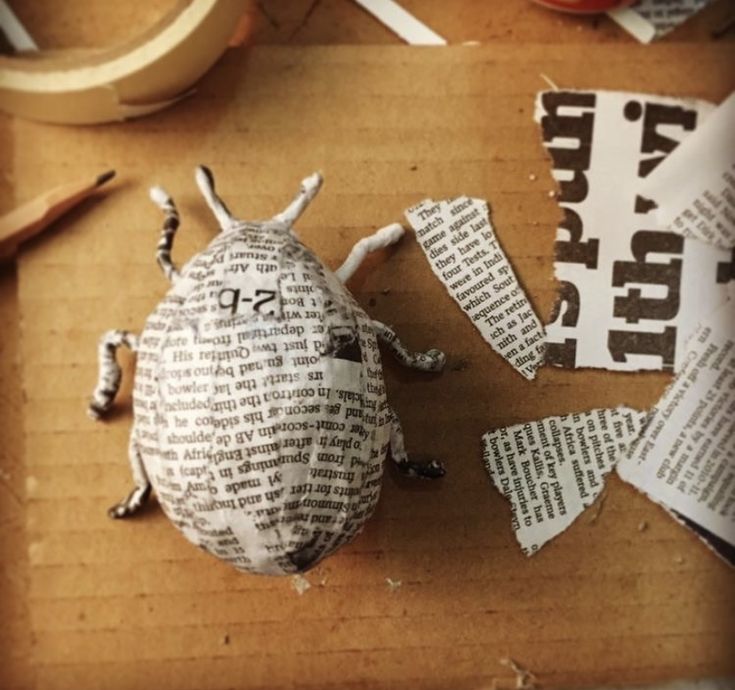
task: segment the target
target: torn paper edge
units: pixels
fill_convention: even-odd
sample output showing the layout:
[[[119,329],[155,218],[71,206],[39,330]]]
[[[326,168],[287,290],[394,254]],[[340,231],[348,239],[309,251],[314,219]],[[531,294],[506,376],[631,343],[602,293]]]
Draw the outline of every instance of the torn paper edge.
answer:
[[[512,263],[503,248],[492,224],[488,205],[485,200],[464,196],[441,200],[425,199],[406,210],[404,214],[411,226],[433,272],[459,307],[490,347],[527,380],[533,380],[545,360],[545,329],[516,274]],[[464,232],[465,236],[455,241],[451,233],[455,209],[467,202],[482,215],[483,228],[459,227],[457,235]],[[479,318],[472,310],[486,301],[483,295],[489,295],[490,300],[504,300],[498,308],[506,313],[491,322],[495,315],[490,313]],[[452,269],[458,267],[464,284],[470,282],[459,294],[442,269],[447,267],[451,258]],[[468,261],[485,251],[492,261],[490,267],[486,263],[470,266]],[[479,239],[479,245],[472,257],[464,256],[469,248]],[[506,280],[510,281],[510,287],[499,292],[494,291]],[[491,282],[484,285],[476,281],[485,278],[485,273],[489,273]],[[510,305],[504,305],[515,293],[516,298]],[[460,296],[471,289],[468,300]],[[509,306],[521,306],[508,313]],[[430,212],[434,215],[424,217],[420,214]],[[497,267],[498,278],[491,271]],[[493,333],[501,329],[500,337]],[[440,258],[439,251],[448,255]],[[441,245],[436,237],[445,240]],[[482,311],[493,305],[491,301]],[[479,286],[488,290],[475,289]],[[465,240],[470,243],[462,245]]]
[[[666,511],[674,520],[694,534],[714,555],[723,561],[728,565],[735,568],[735,546],[722,539],[697,523],[671,509],[667,509],[663,506]]]
[[[640,191],[642,196],[655,199],[658,205],[655,214],[660,228],[713,245],[728,251],[735,247],[735,90],[647,177]]]
[[[604,492],[607,478],[628,446],[639,434],[648,414],[625,406],[615,408],[596,408],[585,412],[555,415],[486,432],[482,437],[484,465],[495,487],[512,504],[512,524],[516,538],[525,554],[531,556],[574,523],[585,510],[599,501]],[[569,438],[575,449],[571,454]]]
[[[568,89],[537,92],[533,116],[559,189],[558,204],[564,215],[558,225],[555,245],[554,274],[560,286],[547,326],[547,364],[571,369],[598,368],[614,371],[675,370],[681,365],[686,340],[698,323],[704,304],[714,309],[735,293],[735,283],[719,276],[733,262],[722,249],[686,238],[680,247],[658,248],[663,233],[650,230],[657,225],[651,206],[633,211],[633,200],[646,204],[640,193],[643,179],[640,168],[666,156],[665,148],[658,146],[649,152],[634,131],[615,145],[616,138],[599,136],[618,119],[629,125],[625,104],[634,108],[629,117],[643,128],[651,115],[650,132],[680,143],[706,121],[716,106],[700,99],[685,99],[630,92],[602,90],[586,91]],[[652,271],[661,260],[655,256],[662,251],[671,255],[670,266],[682,274],[662,299],[661,289],[667,282],[647,277],[643,285],[628,271],[651,266]],[[631,160],[620,164],[633,169],[626,181],[620,181],[627,189],[623,199],[612,199],[615,193],[605,192],[611,182],[610,159],[620,148]],[[664,111],[677,112],[683,110],[687,117],[696,116],[692,128],[683,117],[676,130],[671,133]],[[613,228],[599,228],[620,207],[625,209],[617,226],[624,224],[624,232],[615,233]],[[620,299],[639,313],[616,315],[614,309]],[[618,267],[624,284],[616,285],[610,281]],[[675,314],[658,313],[660,307],[670,309],[675,301]],[[607,320],[604,329],[598,314],[601,310]],[[549,118],[549,133],[545,134],[544,120]],[[578,191],[587,189],[584,195],[577,199]],[[634,238],[640,249],[634,251]],[[566,259],[560,251],[571,254]]]
[[[735,498],[735,482],[731,481],[735,470],[735,448],[718,455],[713,452],[731,440],[734,421],[728,414],[735,401],[732,385],[735,380],[735,370],[731,361],[735,361],[735,331],[735,301],[729,300],[704,320],[690,338],[685,365],[650,412],[638,438],[630,445],[616,468],[619,476],[669,512],[680,522],[682,517],[735,547],[735,528],[732,503]],[[699,495],[704,481],[706,489],[713,478],[721,481],[709,492],[717,498],[721,490],[730,489],[729,500],[726,495],[716,509],[690,497]],[[705,458],[718,465],[710,471],[698,465]],[[711,441],[716,430],[725,436],[713,449]],[[700,534],[700,538],[716,549],[717,544]],[[723,517],[722,508],[729,508],[730,521]],[[722,419],[730,419],[730,426],[717,426]],[[713,411],[706,403],[722,403]],[[703,418],[708,427],[704,429],[699,421]],[[702,469],[709,471],[705,478],[701,478]],[[702,439],[706,441],[699,446],[695,445]],[[717,374],[713,383],[713,371]],[[695,459],[688,462],[693,454]]]
[[[353,0],[371,14],[389,29],[410,45],[446,45],[447,41],[435,32],[393,0]]]

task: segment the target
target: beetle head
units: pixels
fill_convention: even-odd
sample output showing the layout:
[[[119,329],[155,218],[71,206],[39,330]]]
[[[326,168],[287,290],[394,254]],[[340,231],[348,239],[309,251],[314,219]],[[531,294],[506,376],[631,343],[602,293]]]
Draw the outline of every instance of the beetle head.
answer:
[[[300,191],[291,203],[285,210],[266,221],[260,222],[247,222],[235,219],[223,201],[216,193],[213,174],[207,167],[201,165],[196,168],[196,182],[204,197],[219,223],[223,232],[234,230],[262,231],[272,233],[292,233],[293,225],[316,195],[322,185],[322,176],[318,173],[313,174],[302,181]]]

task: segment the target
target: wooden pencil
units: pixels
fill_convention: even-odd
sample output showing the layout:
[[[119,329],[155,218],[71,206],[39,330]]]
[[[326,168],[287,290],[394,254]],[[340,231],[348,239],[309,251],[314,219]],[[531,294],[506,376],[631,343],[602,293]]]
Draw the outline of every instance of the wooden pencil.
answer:
[[[62,185],[50,190],[17,208],[0,218],[0,261],[12,258],[20,244],[41,231],[62,215],[88,197],[97,189],[115,175],[115,171],[109,171],[90,180],[79,181]]]

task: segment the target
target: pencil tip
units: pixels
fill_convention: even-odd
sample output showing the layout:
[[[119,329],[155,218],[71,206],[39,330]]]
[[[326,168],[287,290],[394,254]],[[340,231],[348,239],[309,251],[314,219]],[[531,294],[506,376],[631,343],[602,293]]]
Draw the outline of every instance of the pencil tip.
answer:
[[[116,173],[113,169],[102,174],[97,177],[95,186],[99,187],[114,177]]]

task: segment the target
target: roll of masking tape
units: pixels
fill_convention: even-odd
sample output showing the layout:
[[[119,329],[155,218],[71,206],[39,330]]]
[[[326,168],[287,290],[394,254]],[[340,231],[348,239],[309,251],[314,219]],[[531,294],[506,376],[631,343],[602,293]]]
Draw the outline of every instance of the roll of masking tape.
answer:
[[[182,0],[165,16],[142,35],[122,46],[86,54],[77,50],[34,53],[30,56],[0,56],[0,109],[18,116],[46,122],[70,124],[90,124],[117,121],[158,111],[188,94],[193,85],[217,60],[229,45],[239,45],[247,37],[253,18],[251,0]]]

